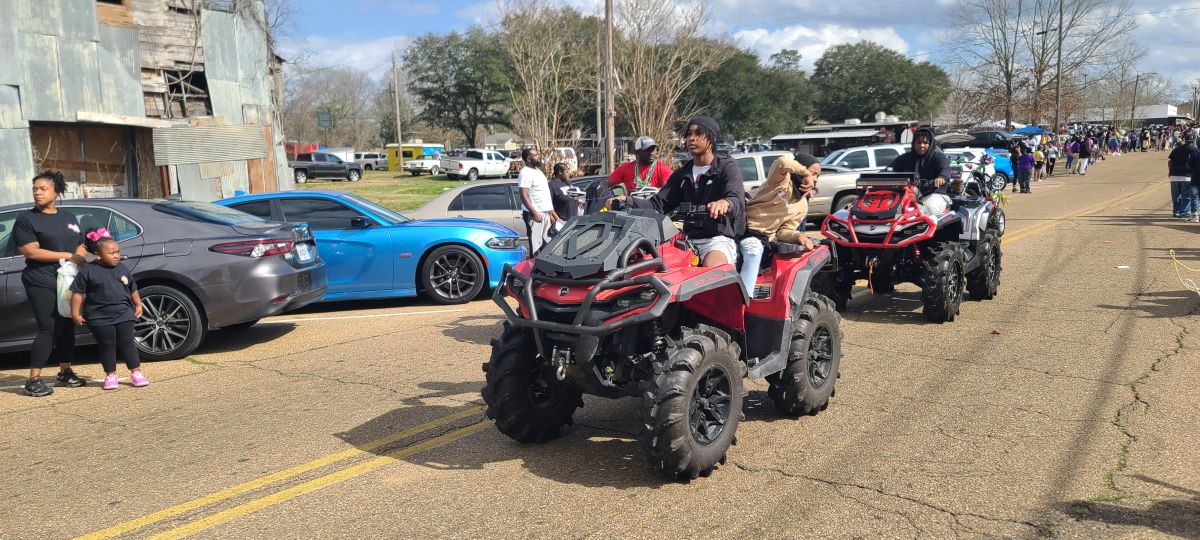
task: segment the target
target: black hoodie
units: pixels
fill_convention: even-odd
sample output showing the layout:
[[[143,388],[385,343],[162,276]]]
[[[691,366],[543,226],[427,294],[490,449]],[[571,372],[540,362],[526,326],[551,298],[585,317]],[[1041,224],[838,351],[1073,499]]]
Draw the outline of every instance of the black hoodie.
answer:
[[[930,180],[940,177],[948,183],[951,179],[951,173],[949,159],[941,150],[931,130],[927,128],[922,128],[915,131],[912,142],[913,149],[898,157],[892,162],[891,169],[896,172],[916,172],[919,179]],[[924,156],[918,155],[915,150],[915,144],[920,136],[926,136],[930,141],[930,147]],[[945,193],[944,185],[933,192]]]

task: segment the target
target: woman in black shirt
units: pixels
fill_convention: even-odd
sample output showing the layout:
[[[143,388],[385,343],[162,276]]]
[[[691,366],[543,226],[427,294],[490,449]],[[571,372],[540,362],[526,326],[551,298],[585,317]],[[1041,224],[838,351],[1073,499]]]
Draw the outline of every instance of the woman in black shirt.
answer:
[[[84,237],[73,214],[56,208],[57,200],[67,189],[61,173],[46,171],[34,177],[32,190],[35,207],[18,215],[14,225],[13,239],[18,251],[26,259],[26,266],[22,273],[22,282],[38,325],[38,331],[32,346],[30,357],[31,366],[29,379],[25,386],[26,393],[37,398],[54,392],[41,379],[41,370],[52,357],[58,360],[60,368],[56,381],[59,386],[79,387],[86,383],[72,371],[71,364],[74,358],[74,330],[71,320],[60,316],[57,310],[57,271],[60,259],[68,259],[78,265],[84,264],[86,251],[83,241]]]

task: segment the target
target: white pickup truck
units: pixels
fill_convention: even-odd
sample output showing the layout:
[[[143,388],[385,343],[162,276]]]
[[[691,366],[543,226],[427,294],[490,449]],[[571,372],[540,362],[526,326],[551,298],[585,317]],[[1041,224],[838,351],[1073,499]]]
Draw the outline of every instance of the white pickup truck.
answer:
[[[473,181],[481,177],[505,177],[509,175],[510,169],[508,157],[497,151],[474,149],[466,151],[462,157],[444,157],[441,161],[441,169],[451,179],[465,178],[468,180]]]

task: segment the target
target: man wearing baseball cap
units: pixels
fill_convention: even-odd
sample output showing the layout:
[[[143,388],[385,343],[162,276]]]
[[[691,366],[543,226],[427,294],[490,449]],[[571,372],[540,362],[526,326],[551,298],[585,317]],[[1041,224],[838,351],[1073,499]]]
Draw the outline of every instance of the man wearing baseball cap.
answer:
[[[683,230],[697,250],[702,266],[709,267],[738,263],[738,249],[736,240],[745,229],[746,200],[742,176],[736,162],[727,156],[716,155],[714,151],[719,137],[719,128],[716,120],[706,116],[698,116],[691,119],[685,128],[684,137],[686,147],[692,158],[675,171],[656,194],[647,199],[632,197],[615,197],[635,208],[650,208],[668,215],[684,202],[696,205],[704,205],[709,213],[701,222],[686,222]]]
[[[622,164],[613,171],[609,178],[609,187],[615,187],[619,185],[624,185],[627,195],[645,187],[661,188],[673,172],[667,164],[655,160],[655,154],[657,147],[656,141],[652,137],[646,136],[641,136],[634,141],[633,148],[636,160]]]

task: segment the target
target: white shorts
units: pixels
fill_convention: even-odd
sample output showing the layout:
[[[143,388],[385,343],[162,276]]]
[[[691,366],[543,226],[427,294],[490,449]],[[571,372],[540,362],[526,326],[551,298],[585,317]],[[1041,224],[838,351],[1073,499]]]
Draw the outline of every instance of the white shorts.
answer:
[[[729,263],[736,265],[738,258],[738,249],[737,244],[733,239],[723,236],[717,236],[712,238],[700,239],[692,239],[692,243],[695,247],[702,262],[709,252],[714,251],[724,254]]]

